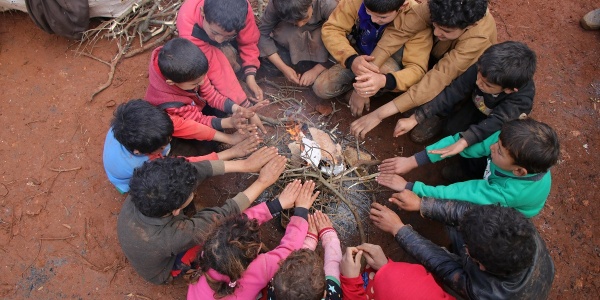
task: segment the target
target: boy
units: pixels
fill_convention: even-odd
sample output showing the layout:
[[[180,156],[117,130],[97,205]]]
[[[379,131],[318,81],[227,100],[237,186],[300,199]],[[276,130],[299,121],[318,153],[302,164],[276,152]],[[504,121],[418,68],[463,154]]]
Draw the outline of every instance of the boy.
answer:
[[[230,99],[217,92],[206,75],[209,65],[206,57],[199,48],[190,41],[182,38],[175,38],[153,51],[149,67],[149,85],[147,89],[145,99],[154,105],[166,110],[172,118],[182,118],[181,122],[183,126],[174,128],[174,136],[201,139],[207,134],[226,128],[235,128],[242,129],[246,121],[245,117],[249,117],[252,124],[256,125],[264,132],[265,130],[261,121],[253,111],[262,105],[261,103],[251,110],[241,107]],[[203,114],[203,110],[210,112],[214,109],[216,114],[221,115],[234,113],[234,118],[220,118]],[[194,132],[199,132],[196,138]]]
[[[241,67],[245,81],[257,101],[263,101],[263,92],[256,82],[255,78],[256,72],[260,65],[258,48],[259,32],[254,17],[251,5],[245,0],[189,0],[184,2],[179,11],[177,19],[177,28],[179,36],[190,40],[202,50],[209,62],[209,69],[207,75],[218,92],[238,103],[242,103],[247,97],[237,80],[235,73],[240,69],[235,52],[239,51],[242,63]],[[236,50],[232,44],[236,44]]]
[[[264,151],[256,152],[254,159],[246,162],[249,168],[260,172],[259,178],[245,190],[227,201],[223,206],[203,209],[190,218],[180,212],[193,201],[194,193],[199,183],[207,177],[222,174],[228,171],[228,165],[236,162],[207,161],[190,163],[181,158],[166,158],[152,161],[135,170],[131,183],[131,194],[126,198],[118,218],[117,231],[120,244],[125,255],[138,274],[151,283],[158,284],[168,283],[173,278],[183,273],[189,269],[199,249],[198,245],[210,226],[215,222],[216,217],[239,214],[245,209],[268,187],[275,182],[285,167],[285,158],[276,154],[276,150],[264,148]]]
[[[385,118],[400,112],[404,112],[423,104],[435,97],[456,78],[473,65],[484,51],[497,41],[497,32],[494,19],[487,9],[488,0],[430,0],[413,6],[406,14],[406,18],[399,31],[385,31],[383,38],[389,38],[390,43],[379,45],[373,52],[373,64],[378,67],[393,53],[399,49],[407,40],[417,32],[425,28],[432,27],[435,38],[434,46],[431,51],[431,58],[435,60],[433,68],[427,72],[420,82],[410,87],[407,92],[357,120],[351,124],[351,133],[362,138]],[[353,84],[357,93],[366,97],[371,96],[378,91],[378,87],[366,81]],[[363,72],[368,74],[374,72],[365,67]]]
[[[408,189],[420,196],[425,196],[443,199],[451,199],[471,202],[477,204],[499,204],[503,206],[513,207],[528,217],[533,217],[541,211],[549,194],[551,186],[551,177],[549,169],[557,162],[560,151],[558,138],[554,130],[545,124],[531,119],[515,119],[504,124],[501,131],[495,133],[482,142],[473,145],[463,150],[460,155],[467,158],[476,157],[488,157],[488,165],[482,179],[456,183],[446,186],[428,186],[420,182],[407,182],[400,176],[395,174],[403,174],[419,166],[444,159],[444,149],[438,150],[456,142],[460,138],[459,134],[447,137],[428,147],[423,151],[408,158],[397,157],[384,160],[380,167],[381,174],[377,179],[378,183],[397,191]]]
[[[166,112],[141,99],[137,99],[118,105],[105,140],[103,155],[104,168],[110,181],[121,194],[129,191],[129,182],[135,168],[141,166],[144,162],[168,155],[171,147],[170,143],[174,130],[174,123]],[[227,160],[244,156],[255,150],[260,140],[255,134],[229,149],[216,153],[212,153],[203,156],[189,157],[189,161],[214,160]],[[223,134],[215,130],[214,135]],[[182,119],[173,119],[176,123]]]
[[[261,35],[258,44],[261,57],[265,57],[282,72],[288,80],[296,84],[305,86],[312,85],[318,75],[325,70],[328,62],[329,53],[323,44],[321,37],[321,26],[327,20],[331,13],[338,4],[336,0],[271,0],[267,5],[264,11],[259,29]],[[302,61],[311,62],[315,66],[302,74],[298,74],[290,65],[296,65]],[[278,48],[285,48],[283,52],[278,53]]]
[[[548,250],[533,223],[513,208],[490,205],[482,206],[456,201],[448,201],[429,198],[420,198],[408,190],[392,195],[390,200],[404,210],[411,211],[419,211],[422,216],[445,224],[452,242],[452,253],[419,235],[410,225],[405,225],[395,212],[383,205],[373,203],[370,213],[370,219],[382,230],[392,234],[405,251],[411,255],[440,281],[446,290],[461,299],[548,299],[554,276],[554,266]]]
[[[313,90],[317,96],[323,99],[329,99],[349,91],[356,76],[361,75],[359,67],[373,59],[371,55],[377,45],[394,43],[385,37],[383,32],[396,31],[406,22],[406,13],[412,5],[417,5],[411,0],[406,1],[402,0],[342,0],[322,28],[322,35],[323,41],[329,52],[339,63],[323,73],[316,79]],[[372,76],[367,80],[376,81],[383,89],[394,91],[405,91],[423,77],[427,69],[427,65],[432,44],[430,28],[424,28],[407,40],[403,50],[397,52],[392,58],[385,60],[385,64],[377,76]],[[369,109],[368,99],[353,92],[350,99],[350,108],[353,115],[361,115],[364,108]],[[348,39],[349,34],[355,42],[354,47]]]
[[[451,135],[461,131],[461,138],[456,144],[449,146],[455,149],[447,155],[453,155],[458,153],[468,146],[482,141],[493,133],[499,130],[504,122],[517,118],[523,114],[527,115],[531,112],[535,90],[533,79],[536,67],[536,54],[524,44],[519,42],[507,41],[490,47],[482,55],[477,62],[456,79],[437,96],[425,104],[416,108],[413,114],[408,118],[400,119],[394,132],[394,136],[399,136],[413,129],[410,137],[414,142],[421,143],[433,138],[444,126],[446,135]],[[447,120],[434,128],[427,130],[419,130],[418,124],[430,118],[437,118],[447,114]]]

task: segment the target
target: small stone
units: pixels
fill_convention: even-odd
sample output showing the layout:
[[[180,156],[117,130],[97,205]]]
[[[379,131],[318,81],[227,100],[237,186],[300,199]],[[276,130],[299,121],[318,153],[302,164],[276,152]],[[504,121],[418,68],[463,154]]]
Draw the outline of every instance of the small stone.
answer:
[[[585,207],[589,206],[589,200],[586,200],[582,201],[582,203]]]

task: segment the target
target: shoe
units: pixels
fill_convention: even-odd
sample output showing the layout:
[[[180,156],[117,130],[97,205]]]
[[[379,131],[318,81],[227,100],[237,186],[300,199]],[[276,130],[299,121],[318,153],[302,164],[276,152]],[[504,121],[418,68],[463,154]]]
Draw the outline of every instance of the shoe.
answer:
[[[432,117],[427,119],[423,122],[418,124],[411,130],[410,137],[412,141],[419,144],[423,144],[429,141],[435,137],[441,132],[442,128],[442,122],[441,118],[437,116]]]
[[[589,30],[599,30],[600,28],[600,8],[588,12],[580,21],[580,24],[584,29]]]

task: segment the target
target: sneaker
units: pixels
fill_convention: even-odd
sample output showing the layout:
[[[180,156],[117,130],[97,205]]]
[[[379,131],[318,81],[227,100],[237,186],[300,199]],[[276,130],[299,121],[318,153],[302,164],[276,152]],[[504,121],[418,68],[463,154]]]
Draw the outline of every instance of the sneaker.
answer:
[[[585,29],[588,30],[599,30],[600,28],[600,8],[598,8],[587,13],[580,21],[581,26]]]
[[[423,122],[418,124],[411,130],[410,137],[412,141],[419,144],[423,144],[429,141],[435,137],[441,132],[442,128],[442,122],[441,118],[437,116],[432,117],[427,119]]]

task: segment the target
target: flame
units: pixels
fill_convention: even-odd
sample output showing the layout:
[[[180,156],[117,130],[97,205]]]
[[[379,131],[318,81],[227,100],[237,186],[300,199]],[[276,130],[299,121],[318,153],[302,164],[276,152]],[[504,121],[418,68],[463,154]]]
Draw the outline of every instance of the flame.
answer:
[[[302,138],[302,135],[301,124],[295,121],[288,121],[286,125],[286,130],[290,135],[290,139],[294,141],[300,142]]]

